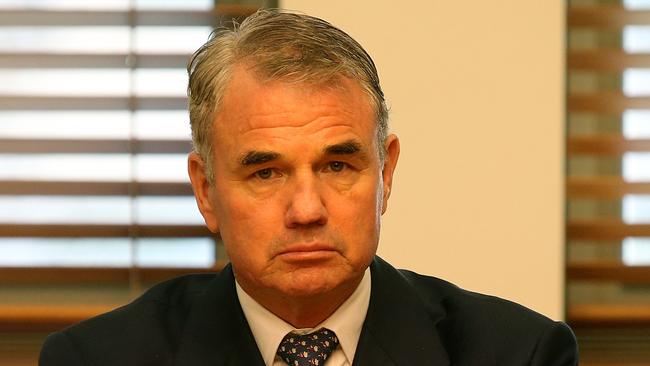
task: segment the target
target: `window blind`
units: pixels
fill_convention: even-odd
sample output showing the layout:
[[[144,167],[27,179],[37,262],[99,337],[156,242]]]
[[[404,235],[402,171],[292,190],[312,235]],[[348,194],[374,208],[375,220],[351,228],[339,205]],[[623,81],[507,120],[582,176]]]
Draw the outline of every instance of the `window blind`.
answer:
[[[568,71],[567,120],[567,218],[566,231],[567,243],[568,319],[578,335],[583,363],[604,362],[623,365],[650,359],[650,245],[650,0],[603,1],[571,0],[568,6],[568,44],[567,67]]]
[[[187,82],[185,67],[190,54],[206,41],[213,28],[255,12],[257,5],[215,4],[210,0],[6,0],[0,3],[0,285],[0,331],[29,330],[51,330],[110,308],[138,294],[146,285],[184,273],[218,270],[225,259],[217,239],[205,227],[195,204],[185,167],[191,140],[185,93]],[[78,292],[77,305],[59,301],[63,288],[79,290],[91,285],[108,286],[116,295],[109,299],[92,299],[94,290]],[[28,304],[22,293],[36,289],[53,292]]]

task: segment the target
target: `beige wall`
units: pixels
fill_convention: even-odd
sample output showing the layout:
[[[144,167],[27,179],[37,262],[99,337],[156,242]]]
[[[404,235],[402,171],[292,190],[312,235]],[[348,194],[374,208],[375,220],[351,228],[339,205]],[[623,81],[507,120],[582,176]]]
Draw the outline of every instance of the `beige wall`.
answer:
[[[281,7],[302,11],[324,18],[347,31],[364,45],[377,63],[385,93],[391,107],[392,128],[401,138],[402,152],[389,212],[385,215],[379,254],[395,265],[444,278],[466,288],[515,300],[554,318],[562,319],[564,298],[563,275],[563,58],[564,6],[561,0],[530,0],[464,1],[430,0],[414,1],[280,0]]]

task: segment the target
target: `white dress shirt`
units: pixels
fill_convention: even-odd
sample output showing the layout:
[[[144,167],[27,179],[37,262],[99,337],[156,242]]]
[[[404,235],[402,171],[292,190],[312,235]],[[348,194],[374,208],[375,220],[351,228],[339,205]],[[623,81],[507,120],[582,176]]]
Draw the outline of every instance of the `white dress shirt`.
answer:
[[[325,366],[351,366],[368,308],[370,298],[371,286],[370,270],[367,269],[358,287],[346,301],[328,318],[320,324],[313,328],[303,329],[297,329],[272,313],[257,302],[236,283],[236,290],[241,306],[266,366],[286,366],[285,362],[276,355],[277,348],[286,334],[292,331],[303,334],[309,333],[324,327],[334,331],[339,341],[339,345],[326,361]]]

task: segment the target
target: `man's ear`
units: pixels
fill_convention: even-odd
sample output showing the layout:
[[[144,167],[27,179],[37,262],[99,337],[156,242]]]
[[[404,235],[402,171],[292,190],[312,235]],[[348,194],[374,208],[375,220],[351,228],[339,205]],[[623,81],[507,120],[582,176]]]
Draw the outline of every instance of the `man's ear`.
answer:
[[[215,210],[213,198],[214,198],[214,187],[211,186],[207,176],[206,168],[206,164],[196,152],[191,152],[188,157],[188,172],[196,201],[199,209],[209,230],[214,233],[219,232],[218,221]]]
[[[384,146],[386,153],[382,170],[383,190],[382,214],[386,212],[388,200],[390,196],[393,180],[393,176],[399,156],[400,150],[399,138],[394,134],[390,134],[385,141]]]

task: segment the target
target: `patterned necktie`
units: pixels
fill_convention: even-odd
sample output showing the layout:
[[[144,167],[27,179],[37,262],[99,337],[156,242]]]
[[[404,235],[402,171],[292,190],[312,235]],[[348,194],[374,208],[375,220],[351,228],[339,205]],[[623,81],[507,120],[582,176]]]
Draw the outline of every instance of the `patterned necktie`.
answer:
[[[302,335],[298,335],[291,332],[287,334],[281,342],[276,353],[290,366],[323,366],[326,360],[334,349],[338,346],[338,340],[334,332],[326,328],[322,328],[317,331],[309,334]]]

